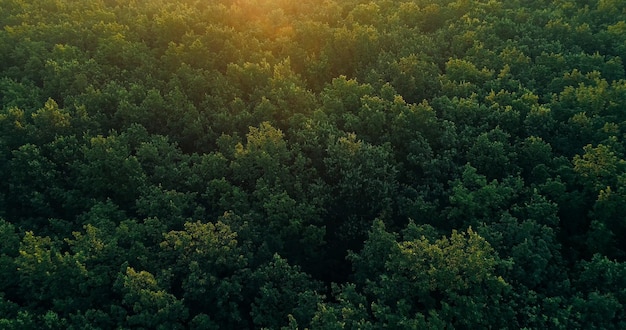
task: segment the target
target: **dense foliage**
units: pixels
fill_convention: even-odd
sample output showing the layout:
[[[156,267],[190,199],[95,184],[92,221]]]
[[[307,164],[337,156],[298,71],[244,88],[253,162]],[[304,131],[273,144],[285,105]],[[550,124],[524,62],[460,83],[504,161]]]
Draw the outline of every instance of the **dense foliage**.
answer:
[[[623,0],[324,0],[0,0],[0,325],[2,329],[236,329],[249,328],[288,329],[543,328],[626,329],[626,147],[623,142],[626,131],[626,6]]]

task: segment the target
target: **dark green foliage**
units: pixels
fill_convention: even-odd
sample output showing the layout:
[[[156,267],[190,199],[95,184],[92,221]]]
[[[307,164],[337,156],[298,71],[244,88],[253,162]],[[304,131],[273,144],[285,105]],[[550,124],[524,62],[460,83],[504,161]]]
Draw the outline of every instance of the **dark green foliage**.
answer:
[[[434,0],[430,1],[345,0],[328,1],[254,0],[229,1],[165,0],[0,0],[0,329],[372,329],[461,328],[620,329],[626,327],[626,218],[626,115],[626,11],[621,0],[549,1]]]

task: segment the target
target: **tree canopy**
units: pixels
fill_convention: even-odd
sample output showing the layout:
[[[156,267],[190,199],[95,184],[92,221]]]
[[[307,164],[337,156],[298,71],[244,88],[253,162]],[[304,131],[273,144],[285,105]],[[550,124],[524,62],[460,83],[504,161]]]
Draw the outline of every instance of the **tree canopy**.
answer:
[[[488,328],[621,329],[626,328],[626,124],[626,8],[621,0],[500,1],[496,0],[237,0],[0,0],[0,329],[345,329]]]

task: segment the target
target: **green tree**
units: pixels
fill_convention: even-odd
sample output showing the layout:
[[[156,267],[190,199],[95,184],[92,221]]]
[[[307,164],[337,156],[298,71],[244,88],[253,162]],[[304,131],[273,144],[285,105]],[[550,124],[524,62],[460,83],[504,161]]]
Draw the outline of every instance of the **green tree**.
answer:
[[[329,145],[327,150],[328,154],[324,161],[326,168],[326,178],[333,188],[332,194],[334,198],[332,207],[329,211],[337,223],[332,228],[342,240],[359,241],[364,237],[374,218],[379,216],[389,215],[394,211],[393,197],[398,188],[397,175],[397,169],[394,163],[390,145],[375,146],[357,139],[353,133],[345,137],[341,137]]]
[[[493,325],[500,322],[503,326],[512,322],[513,312],[508,306],[499,304],[510,287],[503,279],[495,274],[496,268],[501,261],[487,242],[470,228],[465,234],[454,231],[451,236],[438,239],[422,237],[398,241],[396,236],[386,231],[381,221],[376,220],[361,252],[351,254],[350,258],[354,265],[356,285],[346,285],[338,296],[339,304],[334,308],[342,308],[343,314],[328,312],[330,305],[321,305],[313,323],[338,327],[337,320],[360,327],[371,328],[386,326],[397,328],[409,328],[417,326],[436,327],[469,327]],[[489,312],[483,308],[490,305]],[[421,233],[428,233],[428,228]]]
[[[18,284],[17,268],[15,264],[15,259],[19,254],[20,238],[17,233],[14,225],[1,218],[0,219],[0,237],[2,238],[2,242],[0,246],[0,272],[2,281],[0,283],[0,292],[7,294],[12,298],[16,293],[15,288]]]
[[[145,175],[136,156],[132,154],[129,145],[117,134],[113,133],[109,136],[98,136],[90,138],[87,145],[83,146],[81,163],[77,164],[79,173],[76,182],[77,187],[85,194],[99,200],[111,199],[124,208],[133,205],[138,195],[139,189],[145,182]]]
[[[624,263],[610,260],[599,255],[594,255],[591,260],[582,260],[577,267],[577,276],[574,283],[578,291],[573,300],[572,306],[579,316],[579,323],[593,327],[611,329],[619,329],[625,325],[624,305],[626,297],[626,292],[621,282],[626,270]]]
[[[8,186],[6,202],[9,207],[6,211],[9,215],[17,220],[24,219],[26,228],[32,228],[43,224],[41,222],[54,215],[53,201],[50,192],[51,188],[57,184],[60,174],[57,170],[55,164],[42,154],[41,150],[38,146],[31,144],[26,144],[12,151],[12,157],[8,163],[7,169],[10,174],[8,178]]]
[[[192,319],[199,317],[198,322],[205,316],[199,316],[205,314],[208,318],[223,326],[241,327],[246,325],[247,316],[243,314],[242,297],[242,285],[238,274],[247,264],[247,257],[238,246],[237,233],[231,231],[230,227],[221,222],[213,223],[198,222],[186,222],[183,230],[166,232],[160,246],[162,251],[158,254],[165,264],[170,265],[169,269],[163,269],[164,273],[159,275],[170,281],[172,287],[178,288]]]
[[[119,288],[118,290],[123,294],[122,303],[131,310],[126,319],[127,326],[144,328],[163,329],[183,329],[183,323],[186,319],[188,313],[182,302],[172,295],[163,290],[153,275],[145,271],[136,272],[132,267],[128,267],[125,274],[121,273],[116,283]]]
[[[252,287],[254,298],[250,313],[255,327],[276,329],[286,326],[294,320],[299,327],[307,327],[312,319],[318,304],[322,302],[323,296],[318,292],[322,290],[320,283],[311,279],[307,274],[302,272],[298,267],[292,266],[284,259],[275,254],[272,261],[256,269],[250,276],[248,286]]]
[[[523,186],[523,181],[519,178],[510,177],[501,181],[493,180],[490,183],[485,176],[477,173],[477,170],[469,164],[465,164],[461,178],[451,182],[451,190],[449,194],[449,198],[450,206],[447,213],[447,217],[450,222],[449,226],[455,227],[471,225],[477,225],[483,222],[489,222],[500,217],[500,215],[513,205],[517,198]]]
[[[517,154],[513,151],[509,141],[510,135],[498,128],[496,128],[488,132],[480,134],[476,139],[474,143],[467,152],[467,158],[468,162],[475,166],[479,173],[484,175],[489,179],[506,178],[507,176],[516,175],[517,169],[516,162]]]

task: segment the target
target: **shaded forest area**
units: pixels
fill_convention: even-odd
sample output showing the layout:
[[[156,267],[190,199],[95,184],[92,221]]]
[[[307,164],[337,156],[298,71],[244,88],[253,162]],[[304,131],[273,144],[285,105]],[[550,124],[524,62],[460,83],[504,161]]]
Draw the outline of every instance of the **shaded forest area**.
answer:
[[[0,328],[5,329],[432,329],[462,328],[626,329],[626,136],[626,3],[622,0],[408,0],[0,0]]]

